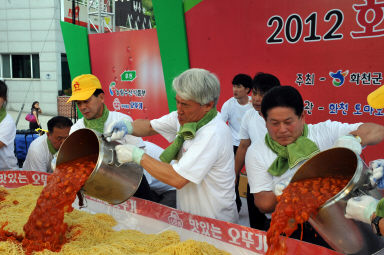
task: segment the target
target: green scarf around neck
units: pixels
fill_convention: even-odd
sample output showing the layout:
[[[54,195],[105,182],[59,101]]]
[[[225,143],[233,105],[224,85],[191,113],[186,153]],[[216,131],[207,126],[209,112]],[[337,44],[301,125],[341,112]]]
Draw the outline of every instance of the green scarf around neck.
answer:
[[[85,118],[83,118],[84,124],[86,128],[94,130],[102,134],[104,133],[104,125],[107,120],[109,115],[109,111],[104,103],[103,107],[103,111],[102,116],[96,119],[91,119],[89,120]]]
[[[382,217],[384,217],[384,199],[381,199],[377,205],[376,210],[376,215]]]
[[[49,141],[48,135],[46,141],[47,139],[47,142],[49,151],[53,156],[57,151],[54,147],[50,140]]]
[[[296,141],[286,146],[282,146],[277,142],[272,139],[268,133],[265,137],[265,141],[268,147],[274,152],[278,155],[278,156],[268,169],[269,173],[274,176],[280,176],[286,172],[290,168],[295,166],[302,161],[310,158],[319,152],[319,148],[317,146],[314,142],[307,138],[308,134],[308,128],[307,124],[304,124],[303,134],[295,140]]]
[[[204,115],[204,117],[197,122],[192,122],[186,123],[182,126],[181,126],[177,136],[171,145],[168,146],[163,152],[160,156],[160,160],[164,162],[169,163],[174,159],[176,159],[177,155],[183,144],[185,140],[193,139],[198,129],[199,129],[208,123],[217,116],[217,112],[216,108],[212,108],[211,110]]]
[[[7,113],[5,108],[4,107],[4,106],[0,108],[0,122],[6,117]]]

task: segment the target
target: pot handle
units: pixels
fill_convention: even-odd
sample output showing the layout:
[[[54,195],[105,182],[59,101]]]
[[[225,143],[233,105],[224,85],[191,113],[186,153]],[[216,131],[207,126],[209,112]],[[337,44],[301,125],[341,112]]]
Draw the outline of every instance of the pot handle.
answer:
[[[117,160],[116,151],[114,149],[110,148],[111,152],[111,159],[109,163],[108,161],[108,165],[114,165],[118,167],[119,167],[124,164],[118,162]]]
[[[84,195],[83,190],[84,189],[80,189],[77,193],[76,195],[77,195],[79,203],[79,207],[80,209],[83,208],[87,207],[87,201]]]

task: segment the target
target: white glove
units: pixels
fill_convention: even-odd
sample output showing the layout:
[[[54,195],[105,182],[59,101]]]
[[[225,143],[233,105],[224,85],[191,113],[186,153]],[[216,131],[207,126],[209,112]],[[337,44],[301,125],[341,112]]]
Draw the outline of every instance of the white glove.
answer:
[[[384,170],[384,159],[379,159],[377,160],[372,161],[369,163],[369,167],[371,171],[371,173],[370,180],[372,185],[378,184],[377,185],[377,187],[381,189],[383,189],[384,187],[383,168]]]
[[[127,119],[121,119],[123,120],[115,121],[109,124],[104,132],[104,136],[105,136],[108,142],[117,140],[122,139],[125,135],[130,134],[132,134],[133,131],[132,122]]]
[[[145,151],[133,145],[129,144],[124,144],[122,145],[116,145],[115,148],[116,153],[118,162],[122,164],[125,163],[134,161],[132,162],[134,162],[140,165],[140,162]]]
[[[376,211],[377,203],[378,205],[379,200],[367,195],[365,195],[358,197],[354,197],[348,200],[347,204],[346,209],[345,217],[348,218],[358,220],[366,223],[369,224],[371,223],[371,218],[372,214]]]
[[[362,151],[361,141],[360,137],[351,135],[345,135],[347,136],[343,136],[337,139],[334,145],[334,147],[342,147],[347,148],[353,151],[357,154],[360,155]]]
[[[284,181],[283,181],[276,184],[274,188],[274,193],[277,197],[278,196],[282,195],[284,189],[288,186],[289,182],[288,180]]]

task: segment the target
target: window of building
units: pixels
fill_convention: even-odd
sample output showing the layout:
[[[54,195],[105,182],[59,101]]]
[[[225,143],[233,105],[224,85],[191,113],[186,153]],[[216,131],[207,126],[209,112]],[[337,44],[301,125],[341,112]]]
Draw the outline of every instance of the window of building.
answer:
[[[67,55],[62,53],[61,56],[61,64],[62,82],[62,90],[58,92],[60,96],[63,95],[71,95],[71,80],[68,62],[67,57]]]
[[[39,54],[29,54],[25,55],[21,54],[0,54],[0,77],[7,78],[20,78],[39,79],[40,77]]]

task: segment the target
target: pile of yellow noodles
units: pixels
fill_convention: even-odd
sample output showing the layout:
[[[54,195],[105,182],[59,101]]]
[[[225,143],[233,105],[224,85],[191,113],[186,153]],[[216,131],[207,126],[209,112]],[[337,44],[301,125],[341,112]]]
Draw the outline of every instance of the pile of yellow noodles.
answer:
[[[226,251],[219,250],[212,245],[205,242],[200,242],[192,240],[181,242],[178,234],[173,231],[168,231],[158,234],[147,234],[134,230],[126,230],[116,231],[111,228],[117,223],[112,216],[105,214],[91,214],[81,211],[76,210],[65,215],[65,221],[69,227],[69,232],[66,234],[70,241],[64,245],[59,253],[46,250],[33,254],[67,254],[80,255],[84,254],[88,255],[122,254],[138,254],[142,255],[147,254],[161,255],[166,254],[195,255],[228,254]],[[17,233],[24,236],[23,227],[36,204],[36,201],[42,189],[42,186],[36,186],[28,185],[15,189],[7,189],[8,194],[5,201],[0,202],[0,225],[5,222],[9,222],[5,230]],[[21,245],[8,241],[6,242],[0,242],[0,254],[24,254]],[[19,202],[15,204],[15,200]]]

